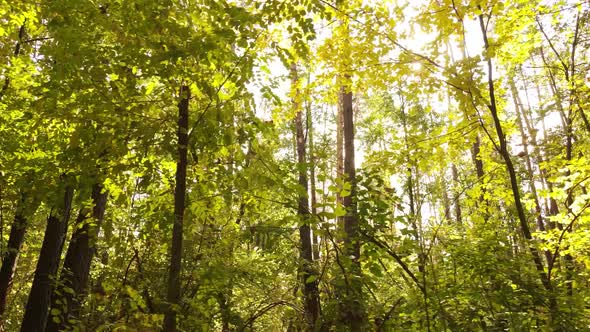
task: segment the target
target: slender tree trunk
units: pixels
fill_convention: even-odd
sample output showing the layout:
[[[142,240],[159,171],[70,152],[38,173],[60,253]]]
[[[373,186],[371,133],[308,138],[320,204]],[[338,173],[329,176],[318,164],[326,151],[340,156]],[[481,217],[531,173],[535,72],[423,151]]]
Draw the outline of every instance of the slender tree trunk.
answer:
[[[460,204],[460,198],[459,194],[461,194],[455,190],[453,198],[454,202],[455,210],[455,217],[458,224],[462,224],[462,212]],[[453,163],[451,167],[452,175],[453,180],[454,184],[459,184],[459,181],[457,168],[455,164]]]
[[[420,207],[416,203],[417,190],[414,184],[414,176],[415,164],[410,155],[410,147],[408,138],[407,113],[406,115],[404,105],[401,109],[406,158],[407,168],[407,181],[406,186],[408,194],[410,211],[409,220],[412,226],[415,238],[419,246],[418,261],[418,268],[423,288],[423,297],[425,320],[427,331],[430,331],[430,318],[428,298],[429,297],[426,276],[426,258],[421,231],[421,226],[419,229],[418,222],[421,222],[421,218]],[[418,180],[418,175],[415,176]]]
[[[92,260],[96,251],[96,243],[99,230],[101,226],[105,210],[107,197],[107,193],[103,191],[103,186],[97,183],[93,185],[91,197],[94,205],[90,217],[90,209],[86,208],[82,208],[76,222],[71,240],[66,255],[59,282],[52,298],[52,304],[51,308],[56,310],[59,314],[50,319],[47,325],[46,331],[60,331],[65,330],[73,325],[69,321],[79,319],[81,306],[86,293]]]
[[[336,179],[343,179],[344,175],[344,138],[343,105],[343,101],[344,89],[342,86],[338,95],[337,115],[336,146]],[[336,195],[336,206],[342,206],[343,200],[339,192]],[[340,229],[344,229],[344,221],[343,217],[337,217],[337,223]]]
[[[346,181],[350,186],[350,193],[343,198],[343,206],[346,210],[346,214],[344,217],[344,234],[345,232],[344,244],[350,268],[349,288],[343,298],[344,300],[341,306],[341,315],[343,320],[352,331],[361,331],[364,320],[360,258],[360,247],[359,224],[357,212],[356,193],[355,147],[354,144],[354,119],[352,97],[352,91],[347,91],[351,86],[347,86],[342,92],[343,127],[344,149],[344,173]],[[345,76],[343,80],[349,84],[351,77]]]
[[[562,98],[558,89],[554,74],[551,69],[551,65],[547,61],[545,56],[543,46],[540,49],[540,54],[544,65],[547,69],[548,76],[549,80],[549,86],[551,90],[555,104],[559,113],[562,123],[562,127],[566,128],[565,119],[566,117],[562,102]]]
[[[221,329],[222,332],[229,332],[231,331],[230,327],[231,315],[231,308],[230,308],[228,296],[222,292],[219,292],[216,297],[217,297],[217,301],[219,305],[221,313],[221,320],[222,324]]]
[[[535,203],[535,210],[537,229],[543,233],[545,230],[545,223],[543,219],[541,206],[536,188],[533,168],[530,154],[528,146],[529,146],[529,140],[524,128],[523,119],[525,115],[520,101],[514,81],[510,81],[510,86],[517,115],[517,121],[521,136],[521,141],[523,148],[523,157],[525,160],[525,167],[529,183],[529,188]],[[546,250],[543,252],[549,265],[551,261],[551,255],[550,251]]]
[[[56,278],[62,251],[65,240],[73,196],[73,189],[69,184],[65,184],[63,200],[57,209],[48,218],[43,242],[27,304],[21,327],[21,332],[40,332],[45,330],[54,286],[54,281]],[[63,175],[62,182],[68,181]]]
[[[484,171],[484,167],[483,162],[481,158],[480,153],[481,142],[479,134],[476,134],[474,142],[473,141],[471,151],[472,155],[472,159],[476,173],[478,181],[483,181]],[[460,47],[463,60],[467,59],[468,57],[467,51],[465,47],[465,39]],[[480,202],[484,202],[485,188],[481,183],[482,187],[480,197]],[[466,113],[466,117],[471,120],[472,115]],[[467,105],[463,105],[462,104],[463,108],[467,108]],[[484,217],[487,221],[487,212]],[[486,212],[487,210],[487,202],[486,204]],[[450,102],[450,96],[449,98],[449,104]]]
[[[488,200],[486,200],[486,188],[484,182],[484,166],[480,154],[481,140],[478,133],[472,146],[472,158],[476,172],[477,180],[480,187],[480,191],[479,200],[476,204],[477,207],[483,207],[484,214],[483,215],[483,219],[487,222],[489,218],[489,207]]]
[[[301,220],[301,224],[299,228],[300,240],[300,253],[302,268],[302,273],[304,304],[305,313],[307,325],[309,331],[314,331],[319,317],[319,296],[317,274],[313,266],[313,257],[310,222],[312,217],[309,211],[307,170],[305,166],[306,162],[306,145],[304,133],[302,112],[300,107],[297,68],[296,64],[291,65],[292,84],[295,94],[293,105],[296,111],[295,124],[296,130],[298,173],[298,181],[303,190],[299,196],[297,213]]]
[[[309,156],[308,161],[310,172],[310,186],[311,210],[312,218],[316,218],[317,214],[317,204],[316,181],[314,149],[314,132],[313,127],[311,110],[311,106],[308,104],[306,108],[306,117],[307,127],[309,146]],[[319,260],[320,252],[319,241],[319,237],[317,233],[318,226],[315,222],[312,231],[312,243],[313,259],[314,261]]]
[[[6,308],[7,297],[11,287],[17,264],[18,255],[25,237],[26,229],[26,220],[20,207],[17,207],[17,211],[11,229],[6,254],[5,254],[2,262],[2,266],[0,270],[0,315],[1,319],[0,324],[2,324],[4,320],[4,315]]]
[[[537,165],[543,164],[545,159],[549,158],[547,152],[543,150],[536,140],[536,135],[535,131],[527,117],[525,115],[525,123],[530,134],[531,142],[535,148],[538,152],[538,156]],[[548,216],[555,216],[559,214],[559,210],[556,199],[550,196],[549,199]],[[553,192],[553,183],[549,179],[546,168],[539,167],[541,176],[549,192]],[[547,131],[545,124],[545,114],[541,118],[543,138],[544,141],[548,142]],[[542,96],[538,82],[535,82],[535,87],[538,99],[541,100]],[[555,223],[550,221],[549,221],[547,226],[550,228],[555,228]],[[559,222],[557,226],[560,230],[562,227]]]
[[[168,280],[167,301],[169,306],[165,314],[163,329],[166,332],[172,332],[176,331],[176,323],[177,307],[180,303],[181,284],[180,280],[182,253],[183,227],[185,207],[186,191],[187,156],[188,138],[189,103],[190,97],[190,90],[188,86],[184,85],[179,90],[180,100],[178,107],[178,129],[177,133],[178,141],[178,159],[176,167],[174,201],[174,217],[173,232],[171,250],[171,257]]]
[[[12,224],[6,251],[2,259],[2,266],[0,269],[0,331],[3,330],[4,316],[6,308],[8,294],[11,288],[17,265],[18,257],[20,251],[25,237],[27,225],[27,218],[33,215],[37,208],[36,202],[33,202],[32,206],[26,207],[26,199],[24,194],[22,194],[17,204],[14,220]]]
[[[478,180],[481,180],[484,175],[483,164],[483,162],[480,156],[480,148],[481,144],[479,135],[477,135],[474,142],[472,146],[472,156]]]
[[[572,161],[573,141],[573,112],[571,104],[566,121],[566,129],[565,127],[566,135],[566,160],[568,163]],[[566,275],[566,280],[568,295],[571,296],[573,295],[573,282],[574,268],[575,266],[571,254],[567,253],[564,258],[565,259]],[[572,188],[567,188],[566,207],[569,209],[573,205],[574,201]],[[566,176],[570,176],[569,168],[565,173]],[[567,230],[569,232],[573,231],[570,226]],[[567,250],[568,246],[567,246],[562,250]]]
[[[564,129],[566,137],[566,148],[565,155],[567,162],[571,161],[573,145],[573,115],[572,94],[572,90],[570,90],[570,104],[567,114],[566,114],[561,101],[562,98],[560,93],[554,76],[551,69],[548,65],[542,47],[541,49],[541,56],[544,63],[548,68],[547,73],[548,71],[550,82],[550,86],[554,96],[562,121],[562,125]],[[572,257],[569,253],[564,256],[565,262],[568,295],[573,295],[573,270],[574,266]],[[566,206],[569,207],[573,202],[571,188],[567,191]],[[555,262],[556,257],[555,256],[549,264],[548,278],[550,279],[551,275],[551,270]],[[569,83],[570,78],[566,67],[564,68],[565,80]],[[558,211],[556,202],[551,202],[551,210]],[[561,224],[557,223],[558,229],[562,228]],[[569,171],[565,173],[569,176]],[[539,25],[541,27],[540,22]]]
[[[18,31],[18,40],[16,41],[15,48],[13,53],[13,57],[15,58],[19,56],[21,52],[22,44],[25,38],[26,32],[25,24],[23,23],[20,27]],[[2,101],[3,97],[4,97],[6,92],[10,86],[10,75],[5,75],[4,83],[0,89],[0,101]]]
[[[505,134],[500,120],[498,116],[493,79],[493,71],[491,58],[488,55],[487,60],[489,101],[488,107],[492,116],[496,133],[498,138],[498,150],[504,161],[509,177],[514,200],[521,231],[527,242],[529,250],[531,254],[540,279],[546,290],[552,293],[552,286],[550,281],[545,273],[543,263],[540,255],[534,243],[520,196],[520,190],[516,173],[508,148]],[[483,15],[479,15],[480,28],[483,36],[484,46],[487,50],[489,46]],[[551,309],[555,309],[556,303],[552,298]]]
[[[450,203],[450,199],[448,194],[450,185],[449,187],[448,183],[444,180],[444,169],[439,176],[440,177],[438,181],[440,181],[440,189],[442,193],[442,198],[443,208],[445,219],[445,221],[449,223],[452,222],[451,208]]]
[[[517,122],[521,136],[521,143],[523,148],[522,155],[525,160],[525,166],[529,182],[530,191],[535,202],[536,216],[537,227],[539,231],[545,231],[545,224],[542,215],[542,211],[537,192],[534,176],[532,163],[529,148],[529,140],[524,128],[523,119],[524,115],[516,87],[514,82],[510,80],[510,87],[517,116]]]

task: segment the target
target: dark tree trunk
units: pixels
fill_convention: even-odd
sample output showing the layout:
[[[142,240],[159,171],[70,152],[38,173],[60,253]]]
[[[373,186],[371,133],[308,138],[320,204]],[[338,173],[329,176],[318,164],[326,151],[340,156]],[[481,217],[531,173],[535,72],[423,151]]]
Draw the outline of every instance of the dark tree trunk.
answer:
[[[86,294],[90,269],[92,260],[96,251],[96,242],[99,230],[101,226],[105,210],[107,197],[107,193],[103,192],[103,187],[97,183],[92,187],[92,199],[94,204],[90,222],[88,219],[90,213],[89,209],[84,208],[80,212],[76,222],[75,229],[69,245],[60,277],[60,281],[52,298],[52,304],[51,308],[57,309],[61,314],[49,320],[46,329],[48,331],[60,331],[66,329],[70,325],[69,320],[75,320],[79,318],[79,313],[82,302]]]
[[[1,321],[4,321],[3,317],[6,307],[7,296],[11,287],[16,268],[18,256],[21,247],[25,237],[26,229],[26,219],[22,213],[24,211],[17,211],[11,229],[6,253],[3,258],[2,262],[2,266],[0,270],[0,313]]]
[[[63,200],[56,212],[51,214],[48,218],[44,238],[27,304],[21,327],[21,332],[40,332],[45,330],[56,276],[66,235],[73,196],[73,188],[66,184]]]
[[[483,164],[483,162],[480,156],[480,145],[481,145],[479,136],[478,134],[475,138],[475,142],[473,143],[472,150],[472,155],[476,173],[478,180],[481,180],[484,175]]]
[[[301,224],[299,228],[300,240],[300,254],[302,267],[301,272],[303,284],[304,307],[308,330],[314,331],[319,315],[319,298],[317,274],[313,266],[313,259],[311,233],[310,225],[311,217],[308,198],[307,194],[308,190],[308,185],[307,170],[305,166],[306,160],[306,144],[304,134],[302,115],[298,99],[298,93],[296,93],[293,104],[296,111],[295,123],[296,131],[298,171],[298,183],[303,189],[298,199],[298,208],[297,213],[301,220]],[[297,68],[295,64],[291,65],[292,82],[293,88],[297,90],[297,85],[298,79],[297,72]]]
[[[190,90],[188,86],[184,85],[180,88],[180,101],[178,107],[178,129],[177,133],[178,141],[178,159],[176,167],[174,201],[174,218],[170,266],[169,270],[167,296],[168,306],[164,319],[163,330],[166,332],[171,332],[176,331],[176,318],[177,310],[176,306],[180,303],[180,295],[181,287],[180,278],[182,254],[183,228],[186,193],[187,151]]]
[[[480,155],[481,140],[480,139],[479,134],[475,136],[475,140],[472,146],[472,157],[477,177],[477,181],[480,187],[480,193],[479,200],[476,205],[479,207],[483,206],[484,213],[483,218],[486,223],[489,218],[489,205],[486,199],[486,188],[484,184],[484,165]]]
[[[552,286],[550,281],[545,273],[543,262],[538,250],[532,240],[533,240],[520,196],[520,189],[515,169],[509,152],[505,134],[497,111],[493,78],[493,71],[491,58],[487,57],[488,82],[488,86],[490,102],[487,106],[492,116],[496,133],[498,138],[498,150],[504,161],[509,177],[514,200],[521,231],[528,244],[529,250],[533,259],[534,264],[539,276],[539,278],[546,290],[552,293]],[[479,15],[479,21],[484,43],[486,51],[489,47],[486,28],[484,21],[483,15]],[[552,299],[551,304],[552,310],[555,310],[556,303]]]
[[[15,273],[18,259],[19,252],[23,244],[26,232],[27,222],[27,218],[33,215],[37,207],[36,203],[29,207],[25,207],[26,203],[24,195],[22,195],[18,203],[13,223],[12,224],[6,252],[2,259],[2,266],[0,269],[0,330],[2,329],[6,307],[8,294],[10,290]],[[29,212],[24,212],[30,209]]]
[[[343,303],[341,303],[341,318],[352,331],[361,331],[364,319],[362,293],[362,288],[360,258],[360,245],[359,226],[355,196],[356,194],[356,180],[354,140],[354,120],[352,96],[352,92],[344,90],[342,90],[343,129],[344,147],[344,173],[346,182],[350,185],[350,193],[343,198],[343,206],[346,210],[346,214],[344,217],[344,234],[345,232],[344,244],[350,269],[348,290],[343,294]],[[350,81],[350,77],[345,77],[345,81]]]

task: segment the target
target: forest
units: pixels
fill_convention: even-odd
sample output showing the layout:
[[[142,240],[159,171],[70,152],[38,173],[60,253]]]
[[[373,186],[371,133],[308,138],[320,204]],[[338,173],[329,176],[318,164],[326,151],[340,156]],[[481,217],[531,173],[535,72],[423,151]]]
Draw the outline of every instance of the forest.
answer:
[[[590,331],[590,161],[590,113],[590,1],[581,0],[1,0],[0,9],[0,331],[225,331]]]

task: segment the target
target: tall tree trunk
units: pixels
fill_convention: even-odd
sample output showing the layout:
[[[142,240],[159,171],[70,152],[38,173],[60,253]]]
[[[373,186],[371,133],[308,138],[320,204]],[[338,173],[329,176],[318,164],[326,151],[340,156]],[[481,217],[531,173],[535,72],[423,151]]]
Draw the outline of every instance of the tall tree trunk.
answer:
[[[48,218],[44,238],[27,304],[21,327],[21,332],[40,332],[45,330],[54,286],[54,282],[56,278],[62,251],[65,240],[72,202],[73,196],[73,189],[69,184],[65,184],[63,200],[55,211]],[[66,182],[65,175],[60,182]]]
[[[347,212],[344,218],[344,243],[346,255],[346,261],[349,262],[349,284],[345,293],[341,305],[341,318],[352,331],[361,331],[364,319],[360,258],[360,247],[359,224],[357,212],[356,193],[356,181],[354,135],[354,119],[352,97],[352,93],[350,90],[350,77],[345,75],[344,80],[345,84],[342,93],[343,127],[344,149],[344,173],[346,182],[350,185],[350,189],[349,194],[343,197],[343,206]]]
[[[573,97],[572,90],[570,90],[570,101],[568,110],[566,114],[562,104],[562,98],[554,76],[550,66],[549,67],[542,48],[541,46],[540,52],[543,62],[546,66],[550,81],[550,86],[555,99],[561,118],[566,137],[566,146],[565,157],[568,162],[571,161],[573,146],[573,108],[572,99]],[[569,253],[564,256],[565,262],[568,295],[573,295],[573,281],[572,283],[574,265],[573,262],[573,257]],[[567,190],[567,195],[565,205],[569,208],[573,202],[573,198],[571,188]],[[548,278],[550,281],[551,275],[551,271],[557,258],[558,257],[553,257],[552,261],[549,264]],[[570,80],[567,68],[564,68],[564,71],[566,82],[570,83]],[[551,210],[558,211],[556,202],[551,202]],[[540,22],[538,22],[542,32],[544,34]],[[562,228],[561,224],[557,223],[558,228]],[[569,171],[567,171],[565,176],[569,176]],[[571,231],[570,227],[567,231]],[[578,28],[576,25],[576,31]]]
[[[101,226],[105,210],[107,197],[107,193],[103,192],[103,188],[101,184],[97,183],[93,185],[91,197],[94,205],[92,208],[91,221],[88,220],[90,210],[86,208],[82,209],[77,219],[64,262],[59,282],[53,295],[51,308],[60,313],[48,321],[46,331],[60,331],[65,330],[73,324],[68,321],[78,319],[82,303],[86,293],[90,269],[92,260],[96,251],[96,243],[99,230]]]
[[[458,224],[462,224],[462,212],[460,204],[460,194],[461,193],[456,190],[455,189],[453,197],[455,209],[455,217]],[[453,182],[455,185],[459,184],[459,180],[457,168],[455,164],[453,163],[451,167]]]
[[[521,136],[521,141],[523,148],[523,157],[525,160],[525,167],[529,183],[529,188],[535,203],[535,210],[537,229],[543,233],[545,230],[545,223],[543,219],[541,206],[535,183],[533,166],[529,150],[529,139],[525,131],[524,122],[523,118],[526,116],[523,110],[522,104],[518,95],[518,91],[513,80],[509,82],[517,117],[517,122]],[[546,249],[544,252],[548,265],[551,261],[551,253]]]
[[[22,193],[17,205],[13,223],[12,224],[6,251],[2,259],[2,266],[0,269],[0,331],[3,330],[4,316],[6,308],[8,294],[11,288],[16,269],[19,254],[25,237],[27,225],[27,218],[33,215],[37,208],[37,203],[33,202],[31,206],[27,206],[26,198],[24,193]]]
[[[309,210],[307,168],[305,167],[306,161],[306,145],[303,126],[302,113],[300,106],[298,84],[297,65],[293,63],[291,67],[292,83],[292,88],[295,92],[293,106],[296,111],[295,124],[296,130],[298,173],[298,181],[303,190],[299,196],[297,213],[301,220],[301,224],[299,228],[300,240],[300,253],[302,268],[302,273],[304,304],[305,313],[307,325],[309,331],[314,331],[319,317],[319,311],[320,307],[317,274],[313,265],[313,256],[310,223],[312,217]]]
[[[573,108],[570,104],[566,121],[566,129],[565,127],[566,135],[566,160],[568,163],[572,161],[573,143]],[[573,284],[574,266],[573,257],[569,253],[565,255],[566,279],[567,288],[569,297],[573,295]],[[569,210],[574,203],[573,192],[573,188],[567,188],[566,206]],[[565,173],[565,177],[570,176],[570,171],[569,168]],[[572,227],[568,227],[566,231],[570,232],[572,231]],[[567,250],[569,246],[566,246],[563,250]]]
[[[311,106],[308,104],[306,108],[306,117],[309,146],[309,156],[308,161],[310,173],[310,186],[311,210],[312,218],[316,218],[317,214],[317,204],[316,181],[314,149],[314,132],[313,127],[311,110]],[[318,226],[315,222],[314,225],[315,225],[312,229],[312,243],[313,259],[314,261],[319,259],[320,252],[319,243],[319,237],[317,233]]]
[[[183,231],[186,191],[187,156],[190,89],[187,85],[182,85],[179,92],[180,100],[178,107],[178,128],[177,132],[178,144],[177,150],[178,154],[178,158],[176,167],[174,201],[174,218],[170,266],[168,279],[167,300],[169,306],[166,311],[164,320],[163,329],[166,332],[171,332],[176,331],[176,321],[177,307],[180,303],[181,284],[180,280],[182,253]]]
[[[449,223],[452,222],[451,208],[450,203],[450,199],[448,194],[450,187],[447,182],[444,178],[445,174],[445,170],[441,170],[439,177],[437,181],[440,185],[440,189],[442,193],[442,201],[445,220],[445,221]]]
[[[534,243],[530,230],[520,195],[520,190],[516,173],[508,148],[505,134],[501,122],[499,118],[496,104],[495,93],[493,78],[493,71],[491,58],[488,55],[487,60],[489,100],[488,108],[492,116],[496,133],[498,138],[498,151],[503,159],[510,179],[510,183],[514,200],[521,231],[526,241],[540,279],[547,292],[552,293],[552,286],[550,281],[545,273],[542,259]],[[483,36],[484,47],[487,51],[489,47],[486,28],[484,21],[483,13],[479,17],[480,28]],[[552,298],[551,309],[555,309],[556,303]]]
[[[476,135],[475,140],[472,146],[472,157],[474,164],[478,180],[482,179],[484,175],[483,162],[480,156],[480,148],[481,144],[479,135]]]
[[[533,147],[537,150],[537,165],[542,165],[548,157],[548,153],[536,142],[536,133],[531,124],[529,117],[525,116],[525,123],[527,126]],[[549,179],[547,171],[544,167],[539,167],[541,176],[542,179],[550,193],[553,192],[553,183]],[[548,216],[555,216],[559,214],[559,210],[556,199],[553,197],[549,197]],[[544,142],[548,142],[547,131],[545,124],[545,114],[543,114],[541,118],[543,138]],[[538,82],[535,80],[535,88],[538,100],[541,100],[542,96],[541,90]],[[550,221],[547,226],[550,228],[555,228],[555,223]],[[556,227],[561,228],[561,224],[559,222]],[[548,275],[550,275],[551,266],[549,269]],[[525,93],[526,91],[526,84],[525,86]],[[530,112],[530,105],[529,110]]]
[[[542,215],[542,211],[536,188],[531,158],[529,150],[529,140],[524,128],[524,124],[523,119],[525,115],[522,109],[522,105],[518,96],[518,91],[514,82],[512,79],[509,83],[517,116],[517,122],[521,137],[521,143],[523,148],[522,155],[525,160],[525,167],[529,182],[530,191],[535,202],[536,216],[537,227],[539,231],[545,231],[545,224]]]
[[[421,235],[421,217],[420,208],[417,203],[418,194],[417,186],[414,185],[414,173],[416,173],[416,179],[418,182],[419,178],[418,171],[414,161],[411,157],[410,152],[410,147],[408,137],[409,132],[407,124],[407,115],[405,112],[405,107],[403,104],[401,110],[405,148],[407,168],[407,181],[406,185],[409,201],[409,206],[410,210],[409,221],[412,226],[415,238],[419,246],[418,261],[418,268],[423,288],[423,296],[426,330],[430,332],[430,318],[428,296],[429,298],[426,276],[426,257],[424,247],[423,239]]]
[[[15,48],[13,53],[13,57],[16,58],[20,55],[22,46],[23,41],[24,42],[26,36],[26,30],[24,22],[23,22],[18,31],[18,38],[15,44]],[[5,75],[4,82],[1,88],[0,89],[0,101],[2,101],[3,97],[4,97],[6,92],[10,86],[10,75]]]
[[[344,175],[344,136],[343,107],[343,103],[344,87],[341,87],[338,95],[338,99],[336,125],[337,125],[336,132],[336,179],[343,179]],[[342,206],[343,202],[343,198],[341,197],[340,192],[337,192],[336,197],[336,206]],[[343,217],[337,217],[337,223],[340,229],[344,229],[344,222]]]
[[[480,155],[481,140],[480,139],[479,134],[477,134],[474,142],[472,145],[472,158],[476,172],[477,180],[477,184],[478,182],[480,187],[479,194],[479,199],[475,206],[479,207],[479,208],[483,206],[483,212],[484,210],[483,219],[486,223],[490,217],[488,200],[484,197],[486,197],[486,188],[484,182],[484,166],[483,161]]]

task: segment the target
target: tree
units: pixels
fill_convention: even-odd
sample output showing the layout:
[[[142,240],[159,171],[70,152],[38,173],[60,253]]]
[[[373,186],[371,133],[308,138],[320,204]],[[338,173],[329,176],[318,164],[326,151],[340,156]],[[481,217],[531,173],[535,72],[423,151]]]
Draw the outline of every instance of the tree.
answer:
[[[588,326],[590,219],[590,181],[588,123],[589,4],[577,1],[553,2],[507,0],[359,1],[268,0],[224,1],[131,0],[125,1],[20,1],[0,4],[0,237],[0,323],[3,330],[39,331],[76,330],[298,331],[351,330],[400,331],[583,330]]]
[[[306,139],[304,135],[303,120],[303,113],[301,105],[299,90],[299,79],[297,71],[297,65],[293,64],[290,69],[292,78],[292,89],[294,89],[293,106],[295,112],[295,120],[297,147],[298,182],[303,190],[299,195],[297,213],[301,220],[301,226],[299,226],[299,232],[301,248],[300,252],[302,268],[302,274],[305,314],[309,330],[315,330],[320,318],[319,315],[320,309],[318,285],[318,276],[315,270],[313,262],[313,254],[311,230],[310,224],[313,217],[310,210],[308,196],[307,162],[306,153]]]
[[[21,331],[44,331],[48,319],[52,293],[55,287],[55,282],[65,240],[74,192],[72,185],[70,184],[67,175],[62,175],[59,184],[59,191],[63,191],[63,200],[56,202],[56,211],[51,213],[47,220],[47,224],[43,241],[33,281],[21,327]]]
[[[178,159],[176,167],[174,198],[174,221],[171,251],[170,269],[168,281],[168,293],[167,297],[170,307],[167,311],[164,322],[163,330],[168,331],[176,331],[176,308],[173,306],[178,306],[180,301],[181,287],[180,277],[182,256],[183,226],[185,207],[187,162],[189,109],[190,91],[188,85],[182,85],[179,91],[179,95],[180,101],[178,107],[178,129],[177,133],[178,143]]]

